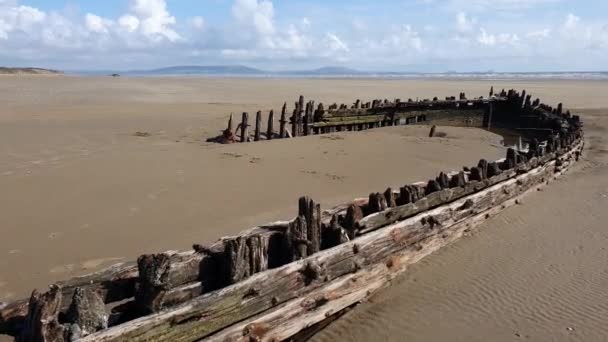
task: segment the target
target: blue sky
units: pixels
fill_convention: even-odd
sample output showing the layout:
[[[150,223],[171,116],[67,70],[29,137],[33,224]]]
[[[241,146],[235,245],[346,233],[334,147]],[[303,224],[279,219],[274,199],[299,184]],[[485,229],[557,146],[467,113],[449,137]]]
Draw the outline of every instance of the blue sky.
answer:
[[[207,65],[240,64],[272,70],[316,68],[329,65],[381,71],[385,70],[427,72],[461,71],[593,71],[608,69],[608,1],[572,0],[411,0],[407,1],[311,0],[107,0],[103,1],[55,0],[0,0],[0,65],[50,67],[71,70],[152,68],[174,65]]]

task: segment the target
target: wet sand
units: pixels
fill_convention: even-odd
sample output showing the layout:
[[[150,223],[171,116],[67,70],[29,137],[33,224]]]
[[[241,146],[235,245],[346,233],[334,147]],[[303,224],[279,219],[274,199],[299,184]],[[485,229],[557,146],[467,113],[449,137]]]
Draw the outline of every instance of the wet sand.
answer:
[[[428,140],[426,127],[393,127],[357,133],[347,133],[250,144],[221,146],[201,142],[223,130],[230,112],[279,109],[287,99],[291,107],[299,94],[326,103],[376,98],[426,98],[453,95],[465,90],[469,96],[487,95],[489,87],[526,89],[550,104],[563,100],[566,107],[608,108],[601,95],[608,87],[608,82],[556,81],[499,82],[475,81],[294,80],[185,78],[139,78],[19,77],[0,76],[0,207],[3,223],[0,228],[0,301],[26,296],[34,287],[42,288],[50,282],[93,271],[101,267],[148,252],[187,248],[193,243],[205,243],[261,223],[295,215],[298,196],[306,194],[321,202],[324,208],[375,191],[426,179],[442,170],[454,170],[483,158],[494,159],[504,154],[497,135],[476,129],[440,127],[448,137]],[[513,337],[514,331],[506,331],[518,320],[509,318],[507,326],[487,312],[492,308],[506,315],[522,312],[521,336],[526,336],[526,317],[532,317],[541,332],[563,322],[541,308],[499,309],[517,306],[519,296],[503,297],[505,291],[521,292],[525,303],[551,302],[542,288],[552,286],[548,277],[584,279],[561,288],[557,282],[554,295],[580,294],[567,303],[575,308],[558,317],[577,317],[590,299],[600,307],[591,313],[605,314],[606,297],[585,295],[579,285],[590,291],[606,282],[605,251],[592,249],[604,242],[596,221],[571,227],[562,223],[603,217],[583,214],[599,205],[574,196],[549,195],[561,186],[600,192],[601,187],[576,187],[574,173],[533,199],[546,206],[544,213],[564,218],[531,214],[539,220],[534,231],[530,220],[505,219],[516,211],[528,209],[532,204],[509,211],[500,222],[414,266],[397,287],[385,291],[319,336],[359,339],[429,340],[495,336]],[[517,257],[529,250],[557,265],[549,269],[539,260],[524,264]],[[574,237],[588,254],[568,254]],[[597,118],[598,130],[606,126],[600,111],[591,111]],[[485,248],[466,245],[477,239],[486,239]],[[480,279],[466,273],[489,271]],[[556,200],[569,200],[574,207],[561,206]],[[150,137],[134,137],[136,131],[149,132]],[[520,243],[536,237],[533,248]],[[432,335],[441,331],[436,324],[447,329],[448,335]],[[564,257],[553,260],[552,252],[561,252]],[[556,242],[545,241],[544,235],[559,238]],[[588,170],[600,170],[590,160]],[[495,322],[483,329],[483,321]],[[440,294],[452,299],[441,302]],[[585,282],[585,275],[597,282]],[[516,285],[531,286],[524,291]],[[519,272],[516,278],[506,271]],[[516,246],[520,253],[510,253]]]

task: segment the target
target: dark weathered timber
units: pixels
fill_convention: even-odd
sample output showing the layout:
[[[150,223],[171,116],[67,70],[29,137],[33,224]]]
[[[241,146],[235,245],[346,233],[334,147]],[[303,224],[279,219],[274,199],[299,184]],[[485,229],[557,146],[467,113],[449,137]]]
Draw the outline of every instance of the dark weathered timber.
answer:
[[[227,131],[232,132],[233,132],[233,115],[231,112],[229,120],[227,127]]]
[[[249,250],[246,243],[246,238],[239,236],[237,237],[231,238],[224,240],[225,252],[225,260],[227,279],[228,284],[234,284],[247,278],[251,275],[250,271],[249,256]]]
[[[98,294],[88,289],[80,288],[76,288],[72,299],[71,304],[66,316],[66,320],[71,324],[71,339],[83,337],[104,329],[108,327],[109,314],[106,310],[103,300]]]
[[[361,206],[353,202],[347,209],[344,221],[344,227],[346,230],[349,238],[352,239],[356,236],[356,233],[358,229],[358,223],[364,216],[364,214]]]
[[[450,187],[450,180],[446,173],[442,172],[441,172],[437,178],[436,180],[439,184],[442,189],[445,189]]]
[[[53,284],[48,291],[42,294],[35,290],[32,294],[29,302],[28,311],[23,328],[20,335],[16,339],[17,342],[61,342],[65,341],[64,335],[66,332],[64,326],[60,324],[58,318],[62,305],[62,292],[59,286]]]
[[[135,262],[128,262],[115,265],[101,271],[57,283],[61,290],[63,298],[72,298],[75,288],[80,287],[86,287],[96,292],[103,298],[105,303],[110,303],[123,300],[134,296],[138,272],[137,266]],[[0,334],[6,333],[14,336],[23,325],[28,309],[29,303],[29,299],[23,299],[8,304],[0,309]],[[70,300],[63,300],[61,304],[61,312],[66,313],[70,305]]]
[[[488,178],[490,178],[500,174],[503,171],[501,171],[497,162],[493,162],[488,164],[487,174]]]
[[[260,141],[261,137],[262,121],[262,112],[260,111],[259,110],[256,114],[256,120],[254,136],[254,141]]]
[[[484,159],[482,159],[478,162],[478,166],[481,170],[481,175],[482,179],[484,179],[488,178],[488,161]]]
[[[436,127],[437,126],[433,125],[430,130],[429,135],[429,137],[434,137],[436,131]]]
[[[371,193],[369,196],[368,208],[367,209],[366,214],[371,214],[379,212],[386,210],[388,206],[385,198],[383,194],[379,193]]]
[[[471,172],[469,176],[469,180],[474,181],[481,181],[484,179],[483,176],[483,172],[481,168],[479,167],[472,167],[471,170]]]
[[[286,116],[286,111],[287,103],[285,102],[282,108],[280,121],[279,136],[281,138],[286,138],[287,136],[286,127],[287,121],[288,123]]]
[[[456,174],[453,175],[450,180],[450,188],[464,187],[466,183],[465,173],[462,171],[461,171]]]
[[[288,247],[292,255],[290,259],[292,261],[304,259],[308,256],[308,248],[309,242],[307,233],[308,231],[306,221],[306,217],[302,216],[298,216],[289,226],[288,231],[289,240],[290,244]]]
[[[272,140],[273,139],[274,131],[274,111],[272,110],[270,110],[268,118],[266,136],[268,140]]]
[[[316,204],[310,197],[301,197],[299,200],[299,211],[298,216],[305,218],[306,222],[307,233],[306,237],[308,244],[307,255],[309,256],[320,251],[321,247],[321,220],[320,205]]]
[[[299,110],[297,106],[297,101],[296,103],[296,107],[293,111],[293,113],[291,119],[291,131],[292,137],[297,137],[301,134],[299,134],[298,114]]]
[[[249,113],[245,112],[242,114],[241,131],[241,142],[248,142],[249,140],[249,131],[248,118],[248,114]]]
[[[385,190],[384,194],[383,194],[387,204],[388,209],[389,208],[393,208],[397,206],[396,199],[396,195],[390,187]]]
[[[435,192],[441,191],[442,189],[441,185],[440,184],[437,180],[433,179],[434,180],[429,180],[425,189],[425,190],[426,195],[429,195]]]

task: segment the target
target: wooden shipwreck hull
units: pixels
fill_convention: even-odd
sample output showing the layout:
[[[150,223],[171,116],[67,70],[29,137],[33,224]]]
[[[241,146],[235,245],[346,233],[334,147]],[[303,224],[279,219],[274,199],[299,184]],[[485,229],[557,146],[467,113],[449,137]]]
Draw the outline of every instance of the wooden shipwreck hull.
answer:
[[[388,189],[325,211],[309,197],[300,198],[297,216],[292,220],[255,227],[236,236],[223,238],[211,246],[194,245],[191,251],[142,255],[136,262],[117,265],[98,273],[55,284],[45,293],[34,292],[30,299],[0,305],[0,332],[12,334],[19,341],[278,341],[292,338],[305,338],[310,332],[385,286],[415,262],[459,238],[484,221],[510,206],[520,203],[521,197],[546,185],[566,171],[579,157],[584,146],[582,124],[578,117],[538,104],[533,108],[529,97],[510,91],[502,110],[514,110],[518,118],[532,114],[537,116],[532,127],[551,130],[544,141],[531,140],[528,151],[508,150],[504,159],[492,162],[481,159],[477,165],[456,172],[442,173],[427,182],[406,185],[398,189]]]

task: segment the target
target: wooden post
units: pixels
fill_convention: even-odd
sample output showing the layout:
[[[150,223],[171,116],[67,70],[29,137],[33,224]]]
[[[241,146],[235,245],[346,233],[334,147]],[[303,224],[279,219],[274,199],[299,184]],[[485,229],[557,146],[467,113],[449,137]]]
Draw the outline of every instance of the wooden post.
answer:
[[[300,96],[298,104],[298,111],[296,116],[297,120],[297,126],[298,136],[301,136],[303,133],[303,125],[302,127],[303,121],[303,117],[305,109],[304,104],[304,97]]]
[[[310,133],[310,129],[311,119],[311,115],[310,115],[312,108],[312,102],[307,102],[306,105],[305,112],[303,116],[303,132],[304,136],[308,136]]]
[[[320,205],[315,203],[313,200],[308,197],[301,197],[299,200],[299,216],[305,218],[306,222],[308,247],[307,250],[307,255],[309,256],[320,251],[321,241],[321,220]]]
[[[249,138],[249,133],[248,126],[249,128],[248,121],[248,114],[247,112],[243,112],[242,116],[241,129],[241,143],[248,142]]]
[[[228,133],[229,132],[233,132],[233,115],[231,112],[227,128]]]
[[[286,136],[286,125],[287,121],[286,116],[286,106],[287,106],[286,102],[285,102],[282,108],[281,116],[280,121],[280,128],[279,137],[281,138],[285,138]]]
[[[429,137],[434,137],[436,129],[436,127],[434,124],[431,128],[430,132],[429,133]]]
[[[28,313],[26,317],[25,324],[17,341],[42,341],[46,342],[55,341],[64,341],[63,336],[65,332],[64,326],[58,322],[58,316],[60,312],[62,299],[61,287],[53,284],[48,292],[41,294],[35,290],[32,294],[29,303]]]
[[[299,110],[296,105],[296,108],[294,109],[291,121],[292,128],[291,129],[292,133],[292,137],[294,137],[294,138],[298,136],[299,129],[298,128],[298,117],[297,119],[298,114],[297,114]]]
[[[262,119],[262,115],[261,111],[258,111],[256,114],[256,121],[254,137],[254,141],[258,141],[260,140],[261,132]]]
[[[271,109],[268,117],[267,130],[266,136],[267,134],[267,140],[272,140],[273,138],[274,130],[273,126],[274,122],[274,113]]]

